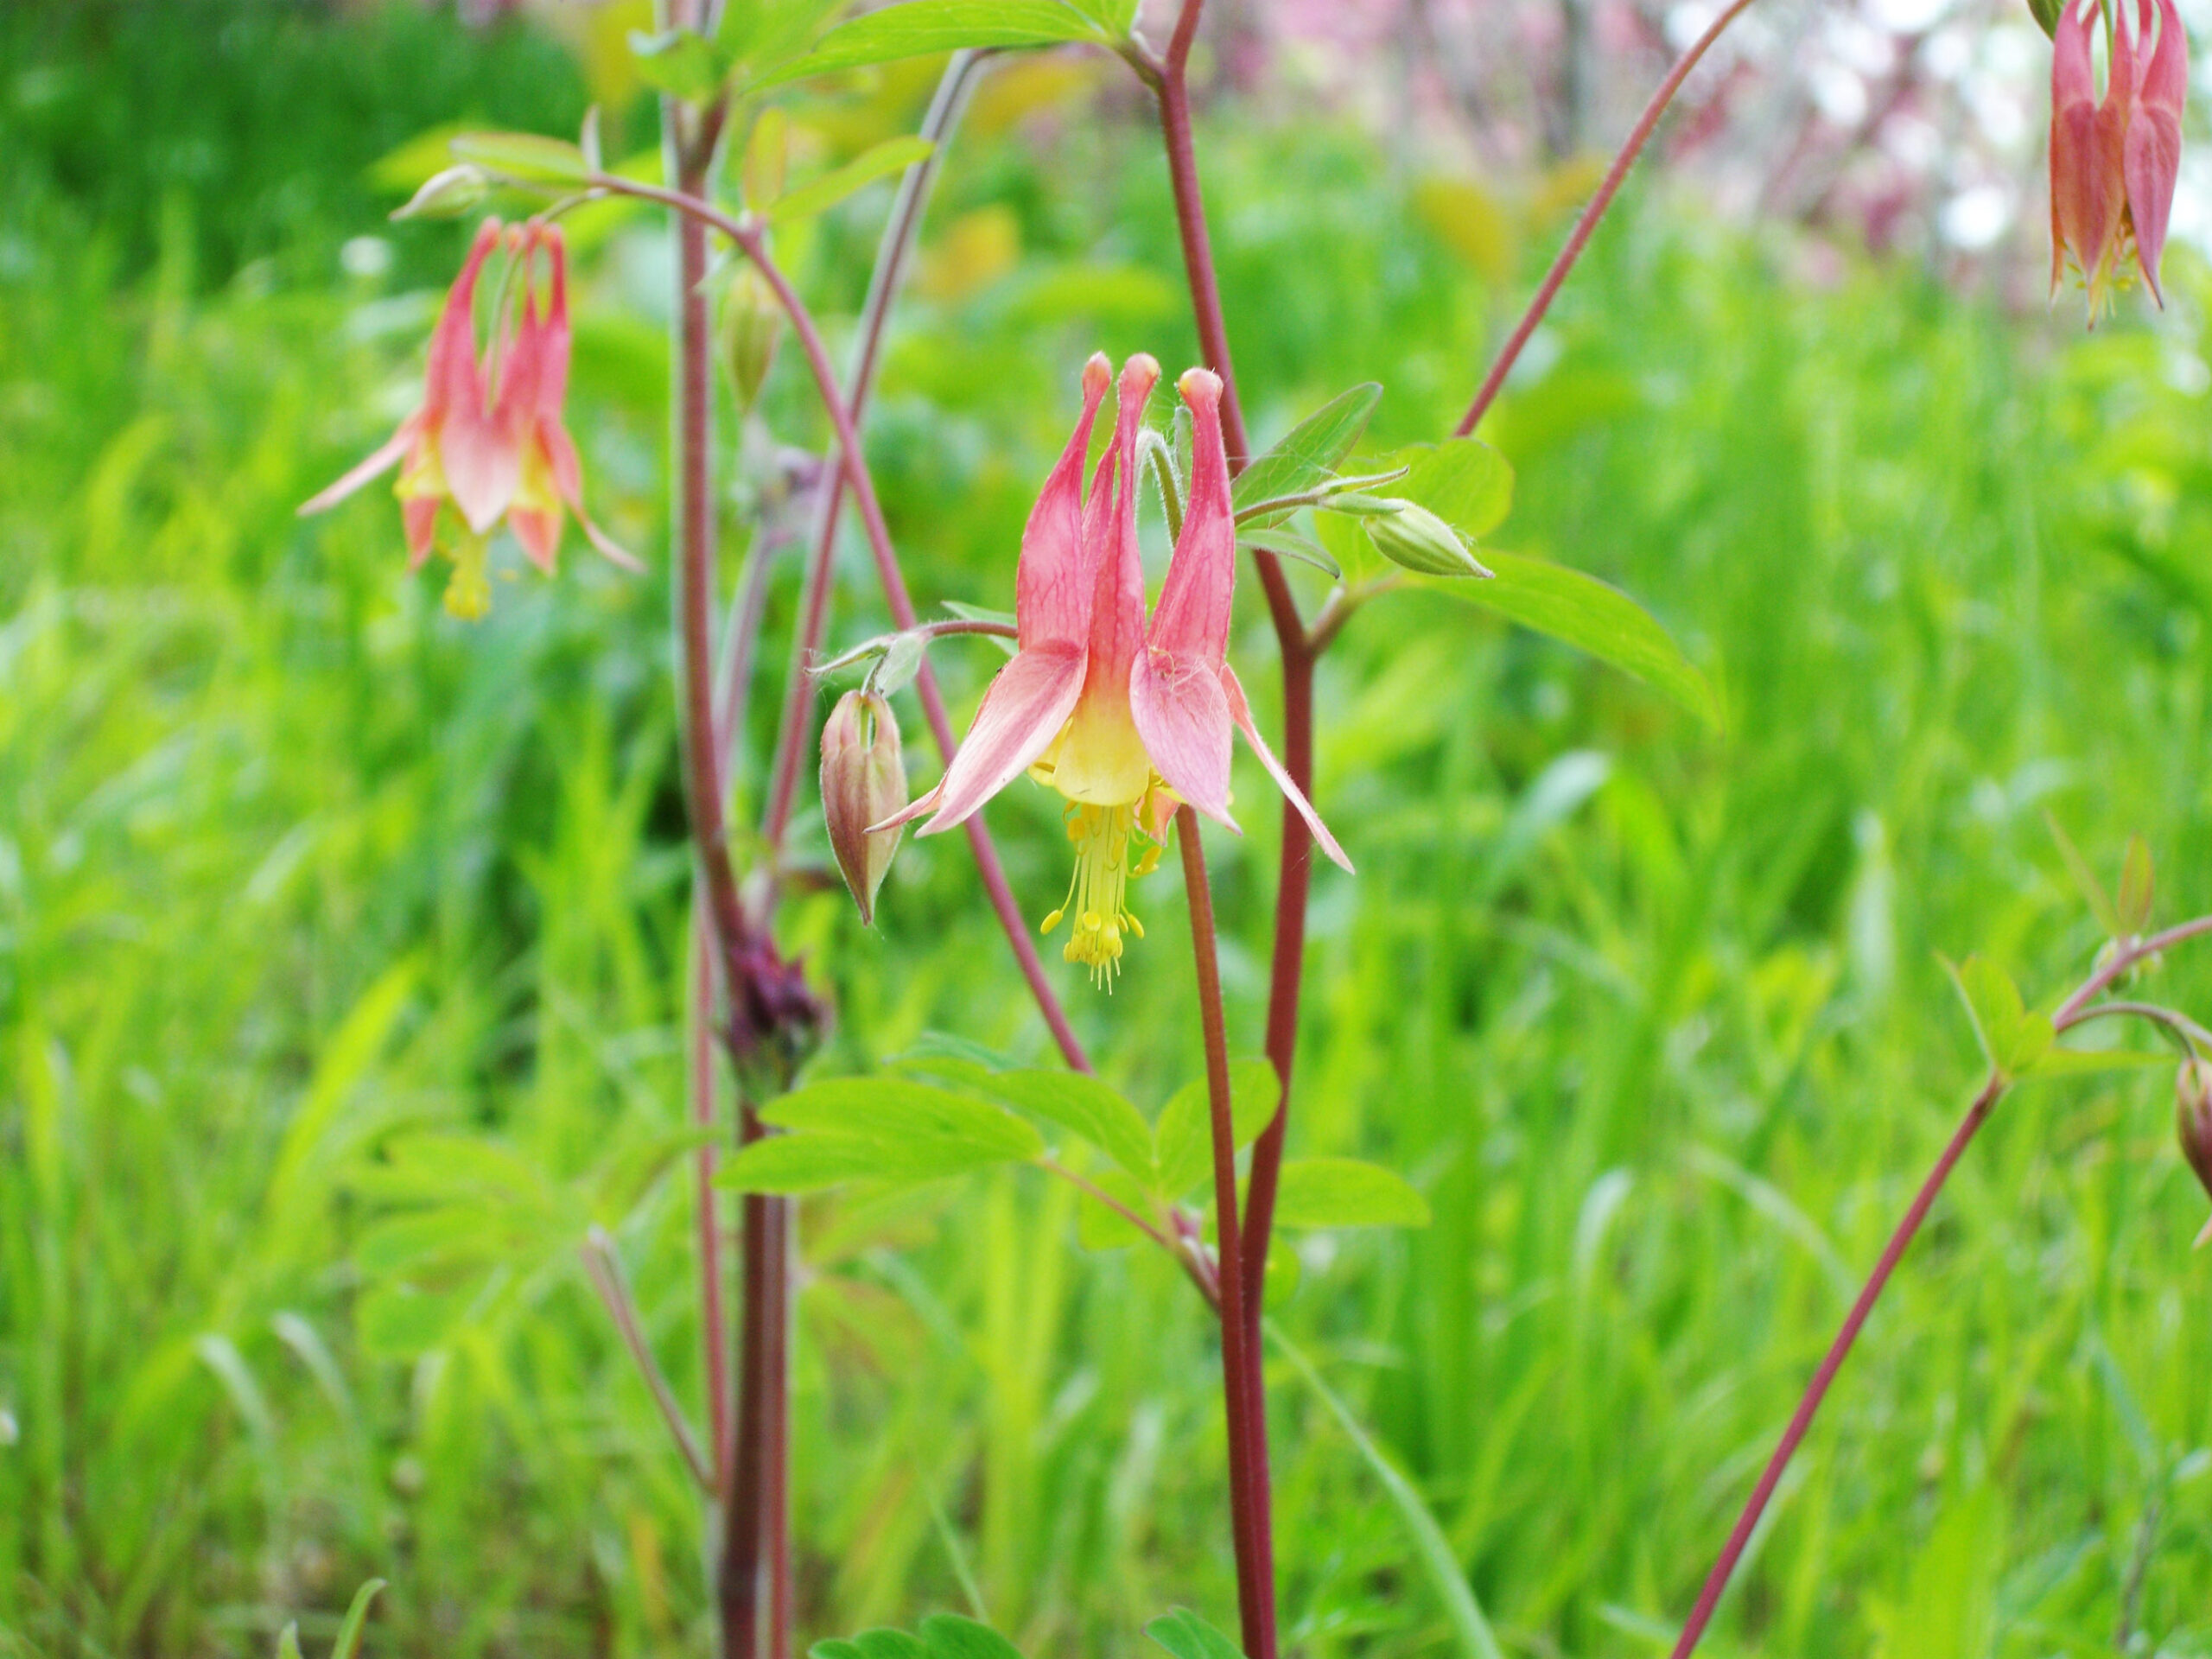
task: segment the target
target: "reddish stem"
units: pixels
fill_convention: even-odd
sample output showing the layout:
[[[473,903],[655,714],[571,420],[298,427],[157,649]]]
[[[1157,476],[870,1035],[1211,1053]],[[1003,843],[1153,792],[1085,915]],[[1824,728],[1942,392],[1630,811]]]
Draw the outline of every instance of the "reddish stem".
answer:
[[[1215,918],[1197,815],[1186,805],[1177,811],[1177,829],[1186,883],[1206,1064],[1214,1167],[1217,1231],[1224,1270],[1217,1275],[1233,1539],[1236,1552],[1243,1653],[1250,1659],[1276,1659],[1272,1560],[1261,1523],[1266,1499],[1261,1465],[1264,1424],[1255,1422],[1250,1403],[1260,1393],[1254,1372],[1255,1352],[1245,1313],[1241,1274],[1232,1269],[1239,1258],[1236,1154],[1225,1023],[1216,945]]]
[[[726,215],[701,196],[597,173],[588,181],[590,190],[659,202],[698,225],[713,227],[731,239],[760,270],[790,321],[809,362],[817,393],[830,417],[848,486],[853,490],[894,625],[902,632],[917,626],[917,619],[854,428],[824,343],[807,308],[761,243],[759,226]],[[980,814],[963,824],[981,878],[1031,992],[1071,1067],[1087,1072],[1092,1069],[1046,975]],[[948,763],[957,747],[940,690],[925,664],[917,675],[916,688],[941,755]]]
[[[855,429],[865,418],[893,303],[899,289],[950,134],[965,105],[982,54],[963,50],[949,62],[918,135],[937,146],[927,157],[906,169],[885,231],[861,316],[846,401]],[[787,674],[763,835],[772,854],[779,853],[789,823],[815,699],[809,673],[824,638],[836,538],[844,497],[842,489],[826,487],[817,506],[806,572],[803,613]]]
[[[1471,435],[1493,402],[1516,361],[1579,257],[1672,99],[1709,48],[1752,0],[1733,0],[1681,55],[1654,94],[1576,224],[1567,242],[1455,429],[1455,436]]]
[[[775,1304],[771,1213],[775,1200],[749,1193],[741,1199],[741,1322],[735,1438],[717,1590],[721,1624],[721,1659],[755,1659],[771,1650],[772,1637],[764,1642],[763,1613],[772,1599],[769,1594],[770,1485],[776,1460],[770,1446],[772,1349],[766,1334],[772,1325]],[[759,1141],[766,1133],[752,1103],[741,1102],[740,1147]]]
[[[1673,1651],[1673,1659],[1687,1659],[1694,1650],[1742,1554],[1780,1480],[1866,1319],[1957,1162],[2005,1091],[2007,1080],[1994,1073],[1984,1086],[1937,1160],[1889,1242],[1807,1389],[1729,1536]]]
[[[718,1195],[713,1182],[719,1157],[712,1140],[702,1140],[696,1156],[696,1242],[699,1260],[702,1331],[715,1493],[726,1505],[732,1473],[732,1415]],[[717,985],[711,926],[700,904],[693,909],[690,1056],[688,1082],[692,1122],[701,1129],[711,1131],[715,1124],[715,1048],[713,1026]]]

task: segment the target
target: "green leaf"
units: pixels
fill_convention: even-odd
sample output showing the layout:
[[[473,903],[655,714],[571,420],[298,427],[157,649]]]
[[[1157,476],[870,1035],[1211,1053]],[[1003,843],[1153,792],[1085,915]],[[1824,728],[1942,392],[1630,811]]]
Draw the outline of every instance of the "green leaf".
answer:
[[[852,1641],[845,1638],[829,1638],[812,1643],[808,1650],[809,1659],[861,1659],[861,1649]]]
[[[474,132],[455,136],[450,142],[450,151],[457,160],[475,164],[497,174],[524,181],[575,183],[588,176],[589,170],[579,145],[534,134],[515,132]]]
[[[1097,1079],[1071,1071],[1036,1070],[986,1075],[974,1086],[1005,1103],[1033,1114],[1068,1130],[1099,1148],[1136,1180],[1149,1182],[1154,1169],[1153,1130],[1135,1106]]]
[[[932,142],[908,134],[876,144],[850,162],[810,184],[779,198],[766,209],[766,216],[771,224],[781,224],[823,213],[869,183],[926,159],[935,150]]]
[[[287,1624],[280,1633],[277,1649],[278,1659],[303,1659],[298,1638],[297,1624],[296,1621]]]
[[[824,18],[844,3],[844,0],[727,0],[715,41],[728,61],[773,67],[806,46]]]
[[[1393,463],[1408,468],[1405,477],[1392,486],[1392,493],[1421,505],[1465,535],[1478,539],[1488,535],[1506,519],[1511,506],[1514,480],[1511,467],[1496,450],[1473,438],[1459,438],[1440,444],[1411,446],[1389,457]]]
[[[932,55],[964,48],[1041,47],[1077,41],[1109,41],[1106,29],[1082,11],[1058,0],[907,0],[855,18],[829,32],[816,49],[762,78],[762,86],[918,56]]]
[[[2054,1046],[2018,1071],[2015,1081],[2081,1076],[2110,1071],[2170,1067],[2176,1064],[2173,1054],[2118,1050],[2075,1050]]]
[[[1358,440],[1382,395],[1381,385],[1368,382],[1345,391],[1302,422],[1273,448],[1253,461],[1235,482],[1232,491],[1233,505],[1241,513],[1275,499],[1309,493],[1330,479],[1337,465]],[[1266,514],[1252,521],[1262,528],[1280,522],[1286,512]]]
[[[1133,29],[1139,0],[1070,0],[1070,3],[1096,21],[1107,30],[1116,37],[1126,37]]]
[[[1957,964],[1942,959],[1967,1008],[1976,1038],[1992,1067],[2007,1079],[2017,1077],[2045,1057],[2056,1040],[2050,1016],[2028,1010],[2015,983],[2000,966],[1977,954]]]
[[[1035,1128],[1001,1107],[893,1075],[830,1080],[808,1086],[772,1103],[762,1111],[763,1121],[794,1132],[755,1141],[728,1162],[717,1178],[721,1185],[740,1191],[787,1193],[810,1191],[860,1179],[911,1184],[940,1179],[998,1163],[1033,1160],[1044,1148]]]
[[[1237,1643],[1188,1609],[1178,1608],[1149,1622],[1146,1627],[1147,1634],[1177,1659],[1245,1659]]]
[[[1180,1088],[1164,1107],[1157,1127],[1155,1192],[1163,1200],[1173,1201],[1208,1178],[1213,1167],[1210,1103],[1207,1083],[1202,1076]],[[1241,1150],[1256,1139],[1274,1116],[1280,1097],[1280,1084],[1272,1067],[1265,1059],[1249,1059],[1231,1062],[1231,1119],[1235,1146]]]
[[[331,1659],[356,1659],[362,1641],[370,1605],[376,1595],[385,1586],[386,1581],[378,1578],[366,1580],[356,1592],[340,1631]]]
[[[2133,937],[2145,932],[2152,918],[2154,893],[2154,872],[2152,851],[2141,835],[2132,835],[2125,856],[2116,907],[2124,936]]]
[[[689,29],[671,29],[657,35],[633,31],[628,39],[639,75],[654,88],[688,103],[702,103],[714,97],[728,79],[732,64],[715,43]]]
[[[1497,613],[1522,625],[1567,643],[1646,683],[1716,729],[1722,724],[1718,702],[1704,677],[1687,658],[1656,620],[1619,590],[1580,571],[1543,560],[1487,550],[1482,554],[1495,579],[1478,582],[1424,582],[1420,584]]]
[[[442,1344],[452,1331],[465,1319],[478,1291],[474,1286],[439,1293],[423,1291],[405,1283],[381,1285],[364,1293],[357,1304],[358,1331],[363,1350],[374,1357],[412,1358]]]
[[[1002,1636],[987,1625],[957,1614],[942,1613],[923,1618],[918,1630],[931,1659],[1023,1659],[1018,1649]]]
[[[908,1632],[894,1629],[879,1629],[862,1632],[851,1639],[861,1659],[927,1659],[927,1650],[920,1638]]]
[[[2050,812],[2045,811],[2044,821],[2076,886],[2107,937],[2117,939],[2126,933],[2118,912],[2084,856]]]
[[[1281,1167],[1274,1223],[1283,1228],[1320,1228],[1376,1226],[1427,1226],[1431,1219],[1429,1206],[1421,1193],[1395,1173],[1374,1164],[1338,1157],[1287,1160]]]

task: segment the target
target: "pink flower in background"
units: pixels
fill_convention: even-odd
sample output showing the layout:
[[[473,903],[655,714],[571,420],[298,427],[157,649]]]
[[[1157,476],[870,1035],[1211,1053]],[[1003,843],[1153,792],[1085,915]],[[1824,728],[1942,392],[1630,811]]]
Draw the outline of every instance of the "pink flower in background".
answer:
[[[1135,519],[1138,434],[1144,404],[1160,373],[1155,360],[1140,353],[1123,367],[1114,440],[1083,494],[1082,473],[1093,425],[1109,380],[1111,365],[1100,354],[1085,366],[1083,414],[1028,518],[1017,571],[1018,652],[991,684],[965,741],[938,786],[875,829],[931,813],[922,835],[955,828],[1026,770],[1068,798],[1066,819],[1077,863],[1066,902],[1045,919],[1046,931],[1073,914],[1066,959],[1089,965],[1095,982],[1109,982],[1123,950],[1123,934],[1143,932],[1127,905],[1127,881],[1156,865],[1168,820],[1180,801],[1234,830],[1229,809],[1231,728],[1239,729],[1331,857],[1349,870],[1349,860],[1258,734],[1241,686],[1224,659],[1236,569],[1235,526],[1219,415],[1220,380],[1208,371],[1192,369],[1178,385],[1193,418],[1193,471],[1185,518],[1160,601],[1148,622]],[[1132,862],[1131,841],[1149,842]]]
[[[2070,257],[2087,289],[2092,323],[2135,264],[2162,305],[2158,271],[2177,179],[2188,71],[2186,35],[2172,0],[2114,0],[2106,92],[2101,103],[2096,95],[2094,43],[2103,16],[2098,0],[2075,0],[2060,12],[2054,38],[2050,149],[2054,296]]]
[[[616,563],[635,569],[637,563],[598,530],[582,507],[580,464],[563,421],[570,348],[564,247],[557,229],[533,223],[508,229],[489,219],[480,229],[461,272],[449,290],[431,337],[423,403],[384,445],[298,509],[305,516],[339,504],[395,465],[411,570],[419,569],[437,545],[442,508],[451,505],[461,528],[446,550],[456,567],[444,601],[454,614],[474,619],[488,610],[490,591],[485,573],[486,539],[504,518],[535,564],[551,571],[565,505],[574,511],[595,547]],[[485,261],[503,242],[518,264],[507,287],[520,293],[518,321],[504,315],[493,321],[493,346],[480,357],[473,313]],[[532,264],[542,249],[549,263],[549,290],[542,314],[532,279]]]

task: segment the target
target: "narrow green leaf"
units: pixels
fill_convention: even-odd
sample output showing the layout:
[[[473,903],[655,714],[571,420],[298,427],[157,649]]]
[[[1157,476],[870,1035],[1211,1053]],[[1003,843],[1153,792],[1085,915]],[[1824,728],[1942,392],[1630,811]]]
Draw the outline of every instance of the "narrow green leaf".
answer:
[[[1446,1609],[1463,1659],[1503,1659],[1503,1653],[1448,1541],[1417,1490],[1366,1433],[1347,1406],[1327,1385],[1307,1357],[1287,1339],[1272,1320],[1262,1321],[1265,1332],[1329,1410],[1380,1480],[1411,1537],[1420,1565]]]
[[[2107,938],[2119,938],[2126,933],[2118,912],[2084,856],[2052,814],[2046,810],[2044,820],[2076,886]]]
[[[2154,867],[2150,846],[2140,835],[2132,835],[2126,852],[2117,901],[2117,912],[2124,935],[2133,937],[2145,931],[2152,916],[2154,894]]]
[[[1177,1659],[1245,1659],[1236,1643],[1188,1609],[1179,1608],[1147,1624],[1147,1635]]]
[[[1299,424],[1277,444],[1253,461],[1236,480],[1232,491],[1233,504],[1241,513],[1271,499],[1308,493],[1329,479],[1334,468],[1358,440],[1382,395],[1381,385],[1367,382],[1338,396]],[[1281,514],[1268,513],[1253,521],[1262,529],[1281,521],[1288,510]]]
[[[1575,647],[1646,683],[1716,729],[1722,724],[1719,705],[1708,683],[1655,620],[1619,590],[1580,571],[1542,560],[1486,549],[1482,556],[1495,579],[1478,582],[1423,582],[1419,584],[1490,610]]]
[[[1467,536],[1479,539],[1488,535],[1504,521],[1510,511],[1514,480],[1511,467],[1496,450],[1473,438],[1459,438],[1439,444],[1410,446],[1389,458],[1408,469],[1405,478],[1392,486],[1393,494],[1417,502]]]
[[[303,1659],[298,1637],[296,1621],[288,1624],[280,1633],[277,1649],[278,1659]]]
[[[687,103],[702,103],[715,95],[728,77],[731,63],[716,43],[690,29],[671,29],[658,34],[632,31],[628,42],[639,76],[653,87]]]
[[[450,151],[456,159],[519,181],[566,183],[577,182],[589,175],[582,149],[575,143],[533,134],[516,132],[473,132],[455,136],[450,142]]]
[[[1108,33],[1098,22],[1060,0],[905,0],[849,21],[830,31],[814,50],[768,73],[759,84],[765,87],[808,77],[964,48],[1041,47],[1076,41],[1109,41]]]
[[[1427,1226],[1431,1219],[1429,1206],[1421,1193],[1395,1173],[1374,1164],[1349,1159],[1321,1158],[1288,1160],[1281,1166],[1275,1213],[1275,1224],[1286,1228],[1325,1228],[1372,1226]]]
[[[919,1624],[920,1637],[931,1659],[1023,1659],[1019,1651],[1007,1639],[986,1624],[957,1614],[941,1613],[925,1618]]]
[[[1149,1183],[1154,1168],[1153,1131],[1136,1106],[1096,1078],[1073,1071],[1034,1070],[988,1075],[974,1086],[1010,1106],[1032,1113],[1075,1134],[1103,1151],[1135,1179]]]
[[[777,200],[766,212],[771,224],[781,224],[821,213],[871,182],[926,159],[935,149],[932,142],[908,134],[877,144],[848,164]]]
[[[2078,1050],[2053,1046],[2017,1071],[2016,1081],[2088,1075],[2110,1071],[2170,1067],[2176,1064],[2173,1054],[2118,1050]]]
[[[2007,1078],[2017,1077],[2044,1057],[2056,1040],[2050,1016],[2027,1010],[2017,986],[2001,967],[1976,953],[1957,965],[1942,960],[1966,1007],[1978,1040],[1992,1067]]]
[[[331,1659],[356,1659],[363,1637],[371,1602],[387,1583],[384,1579],[377,1578],[365,1581],[356,1592],[340,1631]]]
[[[1162,1199],[1173,1201],[1208,1178],[1212,1169],[1211,1108],[1206,1081],[1202,1076],[1180,1088],[1162,1109],[1157,1129],[1155,1191]],[[1262,1058],[1231,1062],[1231,1119],[1235,1146],[1241,1150],[1256,1139],[1274,1116],[1280,1099],[1280,1084],[1271,1065]]]

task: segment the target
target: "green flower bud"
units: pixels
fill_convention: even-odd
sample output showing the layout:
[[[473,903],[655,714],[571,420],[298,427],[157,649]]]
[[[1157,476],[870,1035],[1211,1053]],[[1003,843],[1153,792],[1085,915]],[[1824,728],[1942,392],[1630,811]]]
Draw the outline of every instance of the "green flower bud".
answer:
[[[825,819],[835,857],[865,924],[873,925],[874,900],[900,842],[904,826],[870,833],[868,829],[906,805],[907,791],[898,728],[889,704],[880,695],[856,690],[842,696],[825,725],[822,737],[820,780]]]
[[[1413,502],[1402,502],[1389,514],[1364,518],[1365,531],[1378,553],[1393,563],[1417,573],[1449,577],[1488,577],[1493,575],[1478,562],[1458,531],[1432,512]]]
[[[718,320],[719,346],[741,411],[749,411],[756,402],[774,361],[783,327],[783,315],[772,292],[749,262],[735,271],[722,292]]]

